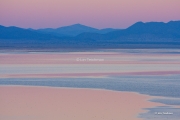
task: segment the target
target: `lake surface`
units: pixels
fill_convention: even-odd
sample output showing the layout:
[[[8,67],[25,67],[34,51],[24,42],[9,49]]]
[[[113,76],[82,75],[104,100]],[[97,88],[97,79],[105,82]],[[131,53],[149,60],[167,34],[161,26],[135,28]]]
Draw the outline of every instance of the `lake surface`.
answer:
[[[158,106],[155,108],[143,108],[149,111],[146,113],[139,114],[139,117],[147,120],[151,119],[160,120],[172,119],[170,120],[179,120],[180,116],[180,50],[176,49],[130,49],[132,50],[124,49],[120,50],[105,50],[70,52],[39,52],[15,51],[11,52],[3,51],[0,52],[0,85],[16,85],[39,86],[61,87],[86,88],[104,89],[118,91],[126,91],[149,95],[155,98],[149,101],[166,104],[164,106]],[[153,114],[157,112],[161,113],[165,112],[174,113],[166,115]]]

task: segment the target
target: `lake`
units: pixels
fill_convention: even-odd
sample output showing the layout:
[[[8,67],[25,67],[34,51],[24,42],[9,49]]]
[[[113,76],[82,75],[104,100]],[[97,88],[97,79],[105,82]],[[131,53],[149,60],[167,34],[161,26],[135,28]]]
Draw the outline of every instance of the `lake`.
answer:
[[[143,108],[147,112],[139,113],[138,118],[146,120],[152,119],[155,120],[164,120],[168,119],[175,120],[179,120],[180,116],[180,55],[180,50],[176,49],[118,49],[114,50],[111,49],[107,50],[81,51],[74,52],[72,51],[41,52],[29,51],[0,51],[0,86],[39,86],[61,88],[67,88],[96,89],[126,92],[139,93],[137,94],[147,95],[151,97],[148,101],[155,103],[163,104],[163,106],[156,106],[148,108]]]

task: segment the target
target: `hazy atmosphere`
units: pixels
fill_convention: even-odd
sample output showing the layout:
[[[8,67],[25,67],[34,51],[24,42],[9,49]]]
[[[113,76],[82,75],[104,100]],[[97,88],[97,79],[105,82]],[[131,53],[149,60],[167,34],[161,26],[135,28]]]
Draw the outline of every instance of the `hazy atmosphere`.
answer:
[[[179,20],[180,18],[179,13],[180,9],[179,4],[180,6],[180,1],[178,0],[120,0],[0,0],[0,24],[6,26],[15,26],[25,28],[55,28],[68,25],[79,23],[89,26],[101,29],[102,28],[126,28],[138,21],[148,22],[153,21],[160,21],[167,22],[173,20]]]
[[[0,120],[180,120],[180,80],[180,0],[0,0]]]

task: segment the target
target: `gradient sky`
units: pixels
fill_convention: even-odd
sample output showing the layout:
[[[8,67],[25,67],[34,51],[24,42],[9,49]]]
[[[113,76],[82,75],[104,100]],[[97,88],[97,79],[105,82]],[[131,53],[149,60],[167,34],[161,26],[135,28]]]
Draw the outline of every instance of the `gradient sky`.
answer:
[[[71,24],[80,23],[85,25],[94,27],[99,28],[105,28],[109,27],[114,28],[125,28],[129,26],[138,21],[148,22],[149,21],[160,21],[167,22],[171,20],[180,20],[180,16],[179,13],[180,9],[179,4],[180,6],[180,0],[0,0],[0,25],[9,26],[16,26],[26,28],[44,28],[48,27],[55,28],[62,26],[71,25]]]

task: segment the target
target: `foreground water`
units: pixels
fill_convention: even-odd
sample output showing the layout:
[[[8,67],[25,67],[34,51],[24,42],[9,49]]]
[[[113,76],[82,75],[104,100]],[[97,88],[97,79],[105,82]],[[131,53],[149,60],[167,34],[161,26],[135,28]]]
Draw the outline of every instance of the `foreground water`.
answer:
[[[152,96],[156,96],[150,101],[165,104],[165,106],[158,106],[154,108],[143,108],[149,111],[146,113],[139,114],[139,118],[161,120],[167,119],[176,120],[180,119],[180,108],[179,110],[180,102],[180,50],[173,49],[173,50],[154,49],[148,50],[102,50],[87,52],[25,52],[20,51],[14,52],[0,52],[0,85],[16,85],[39,86],[64,87],[83,88],[88,88],[105,89],[119,91],[125,91],[136,92]],[[170,114],[163,114],[163,112],[167,112]]]

